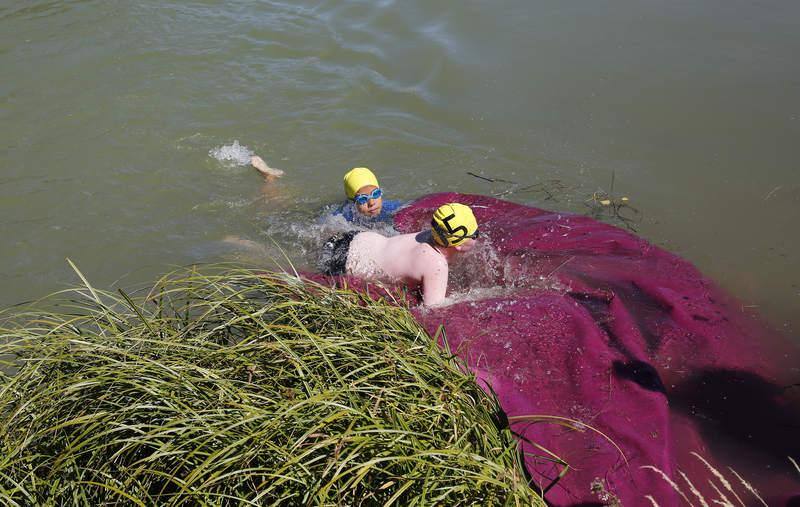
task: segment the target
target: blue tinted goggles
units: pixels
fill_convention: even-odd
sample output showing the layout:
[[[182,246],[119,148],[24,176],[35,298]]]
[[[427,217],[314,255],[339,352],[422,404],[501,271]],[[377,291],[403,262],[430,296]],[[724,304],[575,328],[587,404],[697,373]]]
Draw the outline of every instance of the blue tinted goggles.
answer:
[[[374,200],[378,199],[382,197],[382,189],[379,187],[373,190],[370,194],[356,194],[353,199],[355,203],[362,206],[366,204],[370,200]]]

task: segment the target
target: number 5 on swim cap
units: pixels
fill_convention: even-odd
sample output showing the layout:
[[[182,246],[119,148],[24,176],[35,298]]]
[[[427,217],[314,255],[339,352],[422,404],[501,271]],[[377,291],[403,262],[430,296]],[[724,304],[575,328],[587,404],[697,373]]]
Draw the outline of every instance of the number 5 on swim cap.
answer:
[[[432,229],[432,235],[435,242],[440,245],[446,247],[458,245],[465,239],[477,237],[478,229],[478,224],[471,209],[467,206],[459,203],[449,203],[439,207],[434,213],[431,223]]]

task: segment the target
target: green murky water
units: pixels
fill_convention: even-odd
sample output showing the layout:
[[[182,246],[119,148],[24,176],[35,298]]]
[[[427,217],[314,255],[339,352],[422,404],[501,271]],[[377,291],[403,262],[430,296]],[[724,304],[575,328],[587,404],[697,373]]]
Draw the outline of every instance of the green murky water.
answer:
[[[743,311],[758,311],[789,333],[800,329],[800,81],[800,3],[792,1],[564,2],[559,1],[453,2],[332,0],[317,2],[0,0],[0,307],[43,295],[77,280],[64,259],[70,257],[98,287],[137,285],[174,265],[235,259],[237,255],[221,239],[231,234],[263,242],[273,236],[301,267],[308,259],[308,241],[292,242],[306,230],[304,221],[341,197],[340,176],[352,165],[372,166],[392,197],[407,199],[435,191],[499,193],[533,183],[554,190],[557,200],[546,200],[546,192],[511,192],[508,199],[568,211],[588,212],[584,202],[595,190],[608,190],[614,173],[616,194],[628,196],[640,213],[635,226],[641,235],[688,258],[743,301]],[[237,140],[288,174],[266,190],[253,170],[210,158],[208,151]],[[482,181],[466,172],[518,182],[519,186]]]

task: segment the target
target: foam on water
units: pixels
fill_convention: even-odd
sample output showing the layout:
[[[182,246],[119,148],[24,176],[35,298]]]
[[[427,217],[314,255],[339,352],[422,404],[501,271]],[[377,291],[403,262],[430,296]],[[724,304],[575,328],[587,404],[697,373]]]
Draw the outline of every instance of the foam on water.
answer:
[[[254,152],[247,147],[239,144],[238,140],[234,140],[232,144],[228,145],[224,145],[215,148],[209,151],[209,156],[221,162],[225,162],[232,166],[244,166],[250,164],[250,160]]]
[[[386,236],[397,235],[397,231],[393,229],[391,224],[373,224],[368,228],[366,223],[350,222],[337,212],[342,204],[338,203],[315,209],[312,207],[274,212],[265,215],[259,219],[260,237],[259,242],[268,242],[277,241],[289,254],[298,267],[315,271],[320,249],[324,242],[335,234],[354,230],[361,231],[372,230]]]
[[[496,286],[492,287],[472,287],[464,289],[451,291],[441,303],[433,306],[434,308],[438,308],[450,306],[454,304],[466,302],[478,302],[493,298],[511,297],[516,292],[515,288],[509,287]],[[427,307],[421,307],[423,312]]]
[[[565,292],[569,289],[556,279],[551,277],[538,276],[519,279],[505,285],[488,282],[487,277],[492,275],[493,269],[489,264],[470,272],[475,276],[469,283],[453,288],[444,300],[435,307],[446,307],[454,304],[467,302],[479,303],[488,299],[501,298],[506,298],[514,301],[515,295],[521,292],[529,294],[531,289],[549,290],[559,292]],[[506,303],[500,302],[492,309],[496,312],[502,312]]]

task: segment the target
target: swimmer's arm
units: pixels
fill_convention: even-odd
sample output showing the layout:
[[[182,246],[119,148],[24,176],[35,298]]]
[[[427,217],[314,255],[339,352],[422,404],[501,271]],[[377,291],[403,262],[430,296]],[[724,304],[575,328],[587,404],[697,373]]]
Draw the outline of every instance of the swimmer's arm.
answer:
[[[253,155],[251,158],[251,165],[269,180],[277,177],[281,177],[284,173],[282,170],[274,168],[269,167],[263,159],[257,155]]]
[[[429,259],[424,272],[422,282],[423,304],[427,306],[435,305],[443,302],[446,296],[448,277],[448,267],[447,262],[437,253],[435,258]]]

